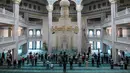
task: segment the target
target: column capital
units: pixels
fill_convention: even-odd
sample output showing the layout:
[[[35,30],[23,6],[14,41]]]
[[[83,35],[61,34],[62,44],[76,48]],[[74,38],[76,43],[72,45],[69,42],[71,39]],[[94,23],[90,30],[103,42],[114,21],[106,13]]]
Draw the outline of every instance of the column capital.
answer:
[[[53,11],[53,5],[49,5],[47,6],[46,7],[49,12],[51,12]]]
[[[118,1],[116,0],[109,0],[110,3],[116,3]]]
[[[75,5],[80,5],[81,4],[83,0],[71,0],[73,1],[77,4]]]
[[[81,12],[83,8],[83,6],[81,5],[76,5],[76,8],[77,12]]]
[[[20,4],[21,0],[11,0],[16,4]]]

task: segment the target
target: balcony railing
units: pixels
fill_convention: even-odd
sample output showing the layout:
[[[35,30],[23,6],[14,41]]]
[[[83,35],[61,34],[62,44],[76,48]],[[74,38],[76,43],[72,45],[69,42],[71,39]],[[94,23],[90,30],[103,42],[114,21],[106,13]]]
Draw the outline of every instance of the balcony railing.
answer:
[[[42,35],[30,35],[28,36],[29,38],[34,37],[42,37]]]
[[[14,13],[7,10],[4,9],[6,8],[0,8],[0,14],[8,15],[9,16],[14,17]]]
[[[0,43],[8,42],[12,42],[13,41],[13,37],[0,37]]]
[[[111,16],[107,16],[109,17],[105,18],[104,23],[107,23],[111,21]]]
[[[36,21],[38,22],[29,22],[29,25],[41,25],[43,23],[40,21]]]
[[[125,8],[127,9],[117,12],[116,17],[117,18],[121,17],[125,15],[130,14],[130,8]],[[111,21],[111,16],[107,16],[109,17],[105,18],[104,23],[107,23]]]
[[[8,17],[13,17],[14,19],[14,13],[7,10],[4,9],[6,8],[0,8],[0,14],[4,15]],[[25,24],[25,20],[21,17],[23,16],[19,16],[19,21],[24,22]]]
[[[24,24],[25,22],[25,20],[21,17],[23,16],[19,16],[19,21],[23,22]]]
[[[0,43],[6,43],[16,41],[12,38],[14,37],[0,37]],[[19,37],[19,41],[24,40],[26,40],[26,36],[24,35],[20,36]]]
[[[24,35],[20,36],[19,35],[19,40],[25,40],[26,38],[26,36]]]
[[[116,16],[117,17],[122,16],[128,14],[130,14],[130,8],[126,8],[126,9],[118,12]]]
[[[100,25],[102,23],[99,21],[95,21],[97,22],[93,21],[91,21],[87,24],[92,25]]]
[[[106,40],[107,40],[111,41],[112,39],[113,38],[109,35],[105,35],[103,38]]]
[[[102,36],[98,35],[95,35],[91,36],[87,36],[90,38],[100,38]]]
[[[117,40],[117,42],[126,43],[126,44],[130,44],[130,37],[118,37]]]

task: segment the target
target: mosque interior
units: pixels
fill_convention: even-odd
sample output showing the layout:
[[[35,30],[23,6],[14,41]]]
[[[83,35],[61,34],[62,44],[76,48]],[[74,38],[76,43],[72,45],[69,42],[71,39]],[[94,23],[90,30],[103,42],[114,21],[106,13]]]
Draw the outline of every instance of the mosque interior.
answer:
[[[0,0],[0,73],[64,73],[116,73],[114,72],[123,73],[130,73],[130,15],[130,0]]]

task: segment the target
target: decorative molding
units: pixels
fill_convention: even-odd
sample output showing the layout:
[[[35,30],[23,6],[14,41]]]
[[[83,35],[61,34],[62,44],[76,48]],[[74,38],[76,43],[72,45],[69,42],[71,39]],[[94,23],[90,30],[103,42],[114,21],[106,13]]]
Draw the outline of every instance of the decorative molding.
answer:
[[[117,2],[117,0],[109,0],[110,4],[111,2],[112,4]]]
[[[11,0],[16,4],[20,4],[21,0]]]

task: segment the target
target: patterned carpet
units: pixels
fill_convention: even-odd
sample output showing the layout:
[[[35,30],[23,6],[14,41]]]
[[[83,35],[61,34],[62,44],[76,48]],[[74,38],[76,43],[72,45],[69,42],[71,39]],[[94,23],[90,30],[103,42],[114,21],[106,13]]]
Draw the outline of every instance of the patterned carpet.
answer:
[[[63,67],[60,67],[59,64],[54,64],[54,69],[46,69],[46,67],[42,65],[44,64],[42,62],[38,62],[38,65],[37,66],[33,66],[32,68],[31,64],[27,65],[27,64],[18,69],[19,68],[15,69],[12,67],[8,68],[5,66],[0,66],[0,73],[63,73]],[[83,63],[81,67],[78,66],[78,64],[74,64],[73,66],[73,70],[70,70],[70,66],[71,65],[67,64],[67,68],[66,73],[130,73],[130,67],[128,67],[128,70],[121,70],[120,67],[115,67],[113,68],[115,69],[111,70],[109,65],[107,64],[100,65],[99,69],[98,67],[97,69],[96,64],[95,67],[92,67],[90,62],[88,67],[84,66],[86,65],[84,64]]]

